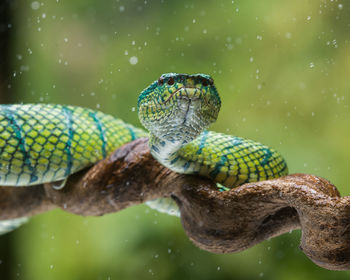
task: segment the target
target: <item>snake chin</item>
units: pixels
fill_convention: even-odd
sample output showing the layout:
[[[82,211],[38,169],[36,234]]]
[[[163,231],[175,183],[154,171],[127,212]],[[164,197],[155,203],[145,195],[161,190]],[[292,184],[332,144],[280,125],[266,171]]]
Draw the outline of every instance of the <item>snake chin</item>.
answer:
[[[178,109],[180,113],[179,114],[179,119],[182,120],[182,124],[184,125],[186,124],[190,124],[192,120],[193,120],[196,113],[198,113],[200,106],[197,101],[192,101],[192,99],[188,99],[184,98],[179,103]]]
[[[204,99],[197,98],[179,97],[174,104],[169,115],[160,122],[159,122],[150,129],[156,136],[172,143],[176,143],[183,145],[192,141],[205,129],[211,124],[212,117],[208,114],[212,111],[202,109],[206,105],[203,100]]]

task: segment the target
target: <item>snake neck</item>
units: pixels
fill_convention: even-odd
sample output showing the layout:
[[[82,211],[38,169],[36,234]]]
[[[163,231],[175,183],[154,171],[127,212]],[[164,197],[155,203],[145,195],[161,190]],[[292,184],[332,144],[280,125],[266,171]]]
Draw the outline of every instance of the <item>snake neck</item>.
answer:
[[[150,134],[149,141],[149,145],[152,156],[159,162],[163,165],[172,170],[179,173],[184,173],[184,171],[178,163],[179,161],[179,157],[178,152],[185,144],[178,142],[174,142],[164,139],[158,137],[153,134]]]

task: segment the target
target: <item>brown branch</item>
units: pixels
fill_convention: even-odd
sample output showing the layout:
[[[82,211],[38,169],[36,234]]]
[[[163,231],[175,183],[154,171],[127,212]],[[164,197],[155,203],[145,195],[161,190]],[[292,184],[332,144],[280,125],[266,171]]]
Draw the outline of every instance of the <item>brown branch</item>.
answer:
[[[53,189],[50,184],[25,188],[0,187],[0,203],[1,207],[0,220],[32,215],[58,207],[66,211],[80,215],[101,215],[113,212],[159,197],[172,197],[180,207],[182,224],[189,238],[199,247],[210,252],[219,253],[237,252],[248,248],[262,241],[297,228],[302,229],[301,249],[313,262],[327,269],[342,270],[350,269],[350,197],[341,198],[336,188],[326,180],[312,175],[296,174],[273,180],[247,184],[225,192],[218,191],[214,183],[207,179],[194,176],[177,174],[160,165],[150,154],[145,137],[127,144],[90,169],[71,176],[64,189],[58,191]]]

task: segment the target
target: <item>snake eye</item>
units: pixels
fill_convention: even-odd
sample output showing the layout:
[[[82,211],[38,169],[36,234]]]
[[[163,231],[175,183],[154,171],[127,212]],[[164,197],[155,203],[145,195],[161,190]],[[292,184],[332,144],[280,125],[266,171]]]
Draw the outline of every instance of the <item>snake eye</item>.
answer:
[[[212,86],[214,83],[213,79],[211,77],[209,80],[209,84]]]
[[[170,77],[168,81],[167,82],[168,85],[173,85],[175,81],[174,82],[174,78]]]
[[[158,80],[158,84],[161,85],[165,84],[164,83],[164,78],[162,77],[161,76]]]
[[[207,85],[208,87],[208,80],[207,79],[203,79],[202,81],[202,85],[206,87]]]

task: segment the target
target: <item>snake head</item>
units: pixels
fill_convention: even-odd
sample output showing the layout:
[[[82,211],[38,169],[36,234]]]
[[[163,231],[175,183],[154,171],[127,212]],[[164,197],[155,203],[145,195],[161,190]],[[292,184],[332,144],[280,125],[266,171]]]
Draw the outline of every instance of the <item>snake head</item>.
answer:
[[[158,138],[170,141],[176,143],[186,144],[194,139],[206,128],[212,123],[216,121],[220,109],[221,103],[219,95],[214,85],[214,81],[209,75],[201,74],[195,74],[191,75],[185,74],[168,73],[162,75],[158,80],[153,82],[151,85],[141,92],[138,101],[138,114],[142,125]]]

